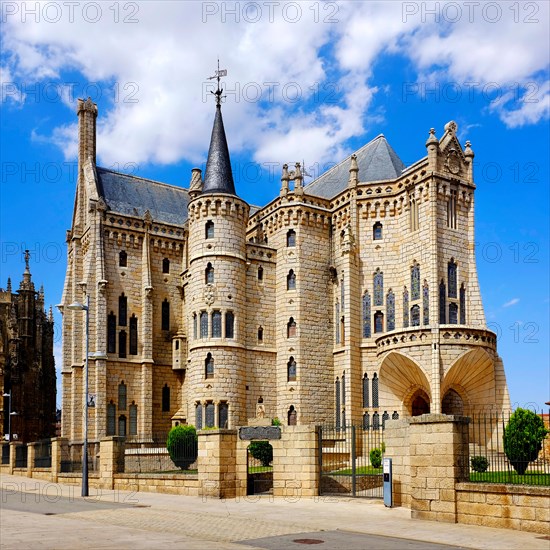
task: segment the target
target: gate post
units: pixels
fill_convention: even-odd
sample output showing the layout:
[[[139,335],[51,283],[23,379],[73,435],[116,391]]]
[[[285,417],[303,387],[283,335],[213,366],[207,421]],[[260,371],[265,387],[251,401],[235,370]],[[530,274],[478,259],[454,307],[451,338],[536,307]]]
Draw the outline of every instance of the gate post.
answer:
[[[322,426],[317,426],[318,441],[317,443],[319,451],[318,452],[318,473],[319,471],[317,483],[318,487],[318,496],[322,495],[322,489],[321,485],[322,481],[323,465],[323,448],[322,444],[323,440]]]

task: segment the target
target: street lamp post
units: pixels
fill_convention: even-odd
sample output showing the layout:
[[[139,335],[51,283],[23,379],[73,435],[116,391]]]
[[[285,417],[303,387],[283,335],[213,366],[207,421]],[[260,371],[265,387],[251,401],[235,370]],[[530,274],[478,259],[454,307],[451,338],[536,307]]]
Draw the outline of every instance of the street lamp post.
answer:
[[[86,299],[86,304],[83,304],[76,302],[69,305],[68,309],[75,311],[85,311],[86,315],[86,327],[85,350],[85,369],[84,410],[84,437],[83,448],[82,471],[82,490],[81,495],[85,497],[89,496],[88,479],[88,366],[89,344],[89,295]]]

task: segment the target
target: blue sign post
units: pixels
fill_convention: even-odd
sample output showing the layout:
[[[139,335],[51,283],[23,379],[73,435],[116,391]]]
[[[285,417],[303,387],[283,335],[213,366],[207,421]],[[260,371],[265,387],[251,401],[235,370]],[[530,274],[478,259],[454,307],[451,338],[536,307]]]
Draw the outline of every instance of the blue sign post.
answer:
[[[387,507],[392,507],[392,458],[383,458],[383,489],[384,505]]]

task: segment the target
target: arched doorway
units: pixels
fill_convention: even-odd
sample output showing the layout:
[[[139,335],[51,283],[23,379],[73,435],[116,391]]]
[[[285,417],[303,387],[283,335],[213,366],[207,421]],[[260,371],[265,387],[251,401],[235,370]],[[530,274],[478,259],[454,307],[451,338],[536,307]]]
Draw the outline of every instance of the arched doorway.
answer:
[[[442,403],[442,413],[449,415],[463,415],[464,411],[464,404],[462,399],[458,392],[451,388],[446,393],[443,398]]]
[[[297,425],[297,412],[294,406],[292,405],[291,405],[288,411],[288,425],[291,426]]]
[[[254,441],[247,447],[247,495],[251,495],[272,493],[273,487],[273,468],[272,464],[273,458],[273,446],[267,441]]]
[[[430,412],[430,408],[429,399],[425,392],[419,391],[414,396],[411,401],[411,416],[419,416],[423,414],[427,414]]]

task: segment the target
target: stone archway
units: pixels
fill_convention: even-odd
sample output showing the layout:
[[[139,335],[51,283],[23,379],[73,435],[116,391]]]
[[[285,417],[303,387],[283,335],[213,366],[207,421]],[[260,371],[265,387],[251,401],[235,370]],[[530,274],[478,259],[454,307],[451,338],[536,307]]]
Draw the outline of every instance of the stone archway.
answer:
[[[464,403],[462,398],[458,392],[455,389],[451,388],[446,391],[446,392],[442,400],[442,413],[449,415],[464,415]]]
[[[418,363],[409,357],[399,352],[390,352],[382,361],[379,372],[380,400],[380,409],[400,411],[404,415],[413,415],[413,403],[415,403],[414,411],[429,412],[431,401],[431,390],[428,378]]]

